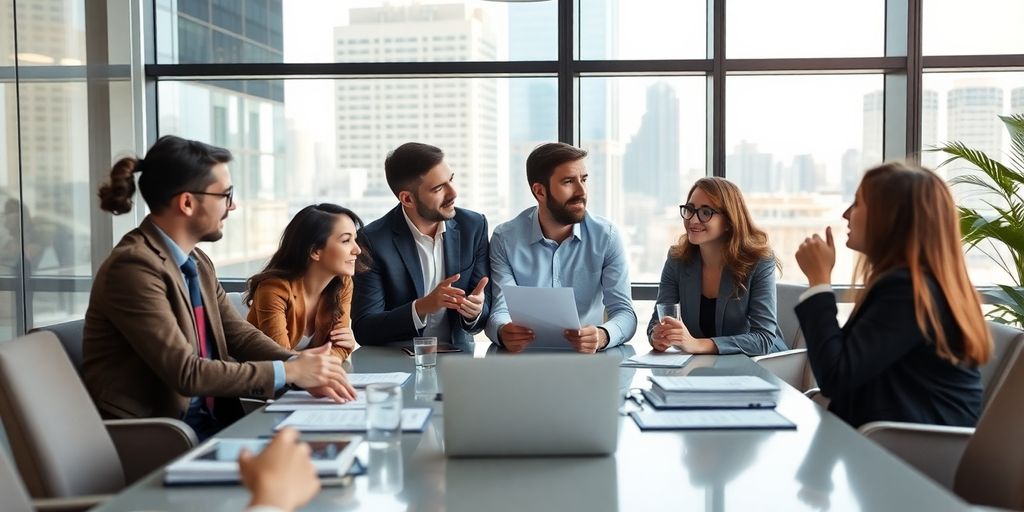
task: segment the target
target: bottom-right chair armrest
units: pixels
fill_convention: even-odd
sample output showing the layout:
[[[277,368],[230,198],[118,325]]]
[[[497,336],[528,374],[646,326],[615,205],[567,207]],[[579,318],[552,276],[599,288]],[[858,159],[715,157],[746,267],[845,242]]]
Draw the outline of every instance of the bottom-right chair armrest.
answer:
[[[951,491],[959,462],[969,439],[974,434],[974,429],[967,427],[956,427],[884,421],[864,424],[858,430],[866,437],[872,440]]]

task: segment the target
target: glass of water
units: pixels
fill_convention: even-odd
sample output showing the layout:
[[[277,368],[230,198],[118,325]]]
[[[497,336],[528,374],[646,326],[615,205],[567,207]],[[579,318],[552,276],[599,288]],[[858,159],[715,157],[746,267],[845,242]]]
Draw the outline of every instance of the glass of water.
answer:
[[[681,314],[680,305],[677,303],[660,303],[656,304],[656,308],[659,322],[665,318],[670,317],[681,321]]]
[[[366,411],[367,423],[367,437],[370,442],[390,442],[399,441],[401,434],[402,396],[401,388],[398,384],[388,383],[374,383],[366,386],[366,395],[367,407]]]
[[[417,337],[413,339],[415,363],[415,367],[434,367],[436,364],[437,350],[437,337]]]

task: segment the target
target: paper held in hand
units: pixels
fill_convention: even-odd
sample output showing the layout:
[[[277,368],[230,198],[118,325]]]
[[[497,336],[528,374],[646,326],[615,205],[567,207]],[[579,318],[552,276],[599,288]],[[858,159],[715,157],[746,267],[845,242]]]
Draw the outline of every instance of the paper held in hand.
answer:
[[[528,347],[532,349],[542,348],[553,349],[573,349],[564,336],[564,329],[579,330],[581,325],[572,288],[523,287],[505,284],[502,289],[512,323],[529,328],[534,332],[535,339]]]

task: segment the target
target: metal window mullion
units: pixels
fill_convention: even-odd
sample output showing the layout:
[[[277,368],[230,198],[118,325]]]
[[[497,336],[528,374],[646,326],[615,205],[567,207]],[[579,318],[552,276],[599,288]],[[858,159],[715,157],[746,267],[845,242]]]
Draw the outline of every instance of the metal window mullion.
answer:
[[[558,45],[557,80],[558,114],[558,140],[565,143],[576,144],[577,109],[577,94],[574,45],[577,35],[574,19],[576,0],[558,0],[558,27],[557,31]]]
[[[711,69],[707,77],[707,118],[706,143],[707,167],[711,175],[725,177],[725,92],[726,66],[725,29],[725,0],[707,0],[707,55],[711,62]]]

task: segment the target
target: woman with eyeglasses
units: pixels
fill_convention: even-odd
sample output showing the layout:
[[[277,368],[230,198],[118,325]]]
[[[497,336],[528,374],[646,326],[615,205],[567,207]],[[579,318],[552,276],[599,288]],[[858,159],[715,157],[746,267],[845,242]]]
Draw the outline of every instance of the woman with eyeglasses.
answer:
[[[323,203],[308,206],[299,211],[285,228],[279,247],[263,271],[249,279],[246,301],[250,308],[247,320],[286,349],[299,350],[332,344],[332,353],[345,360],[355,348],[356,341],[351,328],[352,275],[365,268],[365,256],[360,257],[363,251],[357,242],[357,231],[362,228],[362,221],[350,210],[334,204]]]
[[[664,351],[673,346],[692,354],[732,354],[761,355],[786,349],[777,323],[775,271],[778,264],[769,246],[766,233],[754,226],[741,192],[735,184],[722,178],[709,177],[698,180],[690,190],[686,204],[679,206],[686,233],[669,250],[658,291],[657,304],[680,304],[681,319],[667,315],[659,319],[657,306],[648,326],[649,340],[655,350]]]
[[[978,367],[989,360],[992,350],[991,338],[981,310],[980,299],[969,280],[964,259],[958,215],[948,187],[934,172],[895,161],[866,171],[851,206],[843,214],[849,229],[846,246],[862,254],[857,275],[864,284],[849,320],[841,328],[836,318],[837,304],[830,285],[836,254],[830,227],[823,238],[816,234],[804,240],[795,256],[811,287],[802,296],[795,310],[807,344],[809,362],[823,394],[831,399],[828,409],[855,427],[871,421],[894,421],[974,427],[982,405],[982,389]]]

